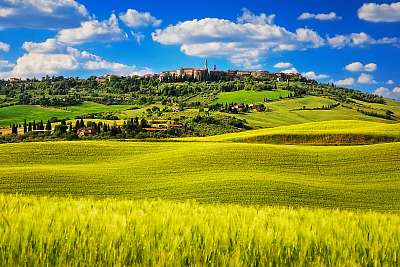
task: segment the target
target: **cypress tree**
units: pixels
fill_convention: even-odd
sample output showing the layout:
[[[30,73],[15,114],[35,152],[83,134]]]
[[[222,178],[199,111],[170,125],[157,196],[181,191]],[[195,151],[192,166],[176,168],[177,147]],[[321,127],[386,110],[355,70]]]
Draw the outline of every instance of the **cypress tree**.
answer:
[[[79,127],[81,128],[85,128],[85,125],[83,119],[81,119],[80,122]]]
[[[50,120],[48,120],[46,125],[46,129],[47,131],[51,131],[52,129],[51,123]]]
[[[79,120],[76,120],[75,127],[76,132],[78,130],[80,126],[78,125],[80,125]]]
[[[41,120],[39,126],[39,130],[44,130],[44,127],[43,120]]]
[[[24,123],[24,134],[27,133],[27,122],[25,118]]]

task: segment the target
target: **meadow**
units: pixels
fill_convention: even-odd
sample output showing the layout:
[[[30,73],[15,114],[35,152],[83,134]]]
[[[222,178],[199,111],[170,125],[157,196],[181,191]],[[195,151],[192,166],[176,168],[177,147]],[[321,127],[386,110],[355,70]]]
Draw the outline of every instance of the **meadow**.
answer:
[[[219,93],[213,103],[223,103],[221,104],[230,103],[242,103],[246,104],[259,103],[263,103],[266,98],[270,100],[275,100],[288,97],[290,92],[286,90],[264,91],[254,91],[238,90],[240,91],[226,92]]]
[[[10,124],[17,123],[22,124],[26,118],[27,121],[32,121],[34,120],[39,121],[41,120],[46,121],[52,118],[65,119],[73,119],[77,116],[90,113],[109,112],[121,112],[130,108],[132,106],[126,105],[105,105],[92,102],[84,102],[83,104],[76,106],[71,106],[63,108],[48,107],[29,105],[19,105],[11,106],[0,108],[0,127],[9,127]]]
[[[306,96],[302,98],[287,99],[266,103],[266,105],[271,112],[257,112],[241,114],[237,114],[231,115],[241,119],[245,119],[250,126],[257,128],[267,128],[292,125],[297,124],[301,124],[309,122],[318,122],[340,120],[357,120],[379,122],[392,123],[397,121],[390,121],[380,118],[364,115],[357,111],[357,107],[351,108],[351,104],[347,107],[339,106],[331,110],[312,110],[310,109],[320,108],[335,104],[336,102],[328,98],[316,96]],[[389,101],[388,105],[370,104],[363,102],[363,105],[370,106],[374,108],[382,109],[386,108],[394,111],[396,116],[400,117],[400,106],[398,102],[394,102]]]
[[[391,124],[386,123],[365,121],[353,120],[335,120],[333,121],[313,122],[255,130],[232,133],[202,138],[190,137],[182,139],[189,141],[226,141],[256,143],[294,144],[332,145],[357,145],[379,143],[400,142],[400,124],[395,123]]]
[[[87,266],[263,266],[398,266],[400,262],[400,216],[396,214],[384,214],[373,212],[355,212],[334,210],[275,207],[246,207],[234,205],[206,205],[193,202],[173,202],[157,200],[142,200],[138,201],[109,199],[99,200],[85,199],[12,196],[0,195],[1,216],[0,221],[0,266],[79,266],[83,263]]]
[[[182,140],[181,142],[147,142],[91,141],[5,144],[0,145],[1,193],[13,194],[17,193],[50,196],[72,196],[79,197],[90,196],[98,198],[115,197],[136,199],[151,198],[160,198],[168,200],[196,200],[202,203],[233,203],[247,205],[272,205],[325,208],[360,209],[382,211],[400,211],[400,143],[393,143],[358,146],[333,147],[272,145],[268,144],[238,143],[230,141],[206,142]]]

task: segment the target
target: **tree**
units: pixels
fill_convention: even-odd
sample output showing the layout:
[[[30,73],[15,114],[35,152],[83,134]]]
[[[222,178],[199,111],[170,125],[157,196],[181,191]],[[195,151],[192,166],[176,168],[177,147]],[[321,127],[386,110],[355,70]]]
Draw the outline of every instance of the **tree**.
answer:
[[[33,123],[29,122],[28,127],[28,132],[31,132],[32,130],[32,124]]]
[[[386,117],[389,119],[393,119],[392,118],[394,114],[394,112],[390,110],[386,110],[385,115],[386,113]]]
[[[24,134],[27,133],[27,122],[25,118],[24,123],[24,127],[23,125],[24,129]]]
[[[85,124],[83,119],[81,119],[79,123],[79,128],[85,128]]]
[[[45,130],[50,131],[52,130],[52,126],[50,120],[48,120],[46,124],[46,126]]]
[[[43,121],[42,119],[39,124],[38,130],[44,130],[44,126]]]
[[[12,127],[11,131],[12,129],[12,134],[15,135],[19,134],[18,133],[18,127],[14,124],[13,123]]]
[[[142,129],[147,127],[148,125],[148,123],[146,119],[142,118],[142,120],[140,122],[140,128],[142,128]]]

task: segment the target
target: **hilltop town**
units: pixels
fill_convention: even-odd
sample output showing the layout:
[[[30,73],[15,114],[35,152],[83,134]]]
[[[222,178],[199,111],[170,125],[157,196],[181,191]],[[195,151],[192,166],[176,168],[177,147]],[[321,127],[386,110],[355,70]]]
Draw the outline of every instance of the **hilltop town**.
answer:
[[[292,79],[294,78],[299,80],[303,77],[298,73],[272,73],[268,71],[264,70],[218,70],[215,64],[212,69],[209,69],[208,62],[206,58],[203,68],[198,68],[192,67],[186,68],[182,67],[174,70],[166,70],[159,73],[149,74],[144,76],[148,78],[158,79],[162,82],[172,82],[184,80],[205,81],[229,81],[241,79],[248,77],[259,79],[276,79],[277,81],[286,80],[290,77]]]

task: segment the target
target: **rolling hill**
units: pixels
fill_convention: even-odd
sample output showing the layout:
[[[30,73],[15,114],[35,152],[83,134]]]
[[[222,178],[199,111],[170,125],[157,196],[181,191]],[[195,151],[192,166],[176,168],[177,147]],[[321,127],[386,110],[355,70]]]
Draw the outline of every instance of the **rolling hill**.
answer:
[[[5,156],[0,158],[1,180],[0,193],[13,193],[55,196],[82,196],[105,197],[109,196],[138,199],[147,198],[160,198],[174,200],[196,199],[201,202],[273,205],[360,209],[389,210],[396,211],[400,210],[400,143],[381,144],[361,146],[332,147],[294,146],[223,142],[146,142],[88,141],[84,142],[58,142],[7,144],[0,145],[0,153]]]

